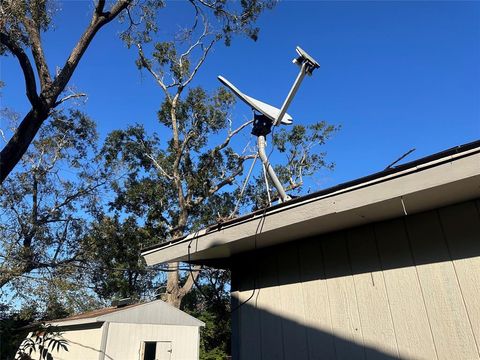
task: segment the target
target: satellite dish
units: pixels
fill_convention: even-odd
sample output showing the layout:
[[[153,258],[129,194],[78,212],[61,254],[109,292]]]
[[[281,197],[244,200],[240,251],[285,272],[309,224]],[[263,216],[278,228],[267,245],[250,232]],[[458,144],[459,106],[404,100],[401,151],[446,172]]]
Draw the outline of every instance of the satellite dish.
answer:
[[[242,92],[225,78],[221,76],[218,76],[219,81],[229,88],[238,97],[248,105],[254,110],[261,113],[267,117],[273,122],[275,122],[280,113],[281,110],[275,107],[260,101],[251,97],[247,95]],[[285,113],[280,122],[285,125],[289,125],[292,124],[293,120],[289,114]]]
[[[226,86],[238,97],[248,105],[255,111],[261,114],[254,114],[252,134],[257,136],[257,141],[258,155],[263,163],[264,169],[268,174],[278,192],[282,202],[288,201],[292,198],[287,194],[269,161],[269,156],[267,156],[265,151],[266,145],[265,136],[268,135],[273,127],[281,123],[287,125],[292,124],[292,117],[286,111],[295,95],[305,75],[311,76],[314,70],[320,67],[319,63],[304,51],[304,50],[297,46],[296,51],[299,56],[292,61],[300,67],[300,71],[281,108],[277,108],[248,96],[242,92],[222,76],[218,76],[218,79]],[[268,181],[266,181],[267,188],[268,190]]]

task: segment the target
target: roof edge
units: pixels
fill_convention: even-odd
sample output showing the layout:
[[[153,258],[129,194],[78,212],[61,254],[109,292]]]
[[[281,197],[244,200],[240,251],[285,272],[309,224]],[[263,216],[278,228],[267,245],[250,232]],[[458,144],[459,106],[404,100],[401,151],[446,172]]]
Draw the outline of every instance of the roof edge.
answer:
[[[195,237],[197,238],[208,233],[222,228],[227,226],[229,227],[241,222],[243,222],[260,215],[264,216],[270,213],[286,207],[290,207],[338,192],[344,190],[350,191],[355,190],[357,186],[363,185],[384,178],[382,181],[388,181],[395,175],[426,164],[432,163],[430,167],[438,166],[443,162],[450,161],[450,157],[456,155],[456,159],[472,155],[476,153],[480,153],[480,140],[476,140],[465,144],[456,146],[421,158],[407,163],[352,180],[293,199],[286,202],[274,205],[267,208],[260,209],[245,215],[224,222],[212,224],[197,232],[146,247],[141,250],[142,256],[159,249]],[[429,167],[425,167],[422,169],[428,169]]]

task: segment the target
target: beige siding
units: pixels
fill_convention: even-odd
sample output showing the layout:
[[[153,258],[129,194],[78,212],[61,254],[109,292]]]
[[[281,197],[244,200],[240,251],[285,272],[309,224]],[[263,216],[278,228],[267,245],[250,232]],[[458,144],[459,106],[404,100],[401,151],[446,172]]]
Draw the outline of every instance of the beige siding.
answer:
[[[198,327],[188,326],[139,324],[110,323],[108,327],[108,333],[105,356],[101,355],[102,328],[90,329],[69,330],[63,331],[63,336],[68,342],[68,351],[53,352],[52,354],[55,360],[96,360],[100,359],[111,360],[141,360],[141,355],[142,343],[145,341],[167,341],[172,343],[172,351],[170,360],[194,360],[199,358],[199,336]]]
[[[263,250],[235,259],[233,274],[233,295],[241,302],[253,297],[233,313],[234,339],[233,350],[236,359],[479,359],[480,329],[480,226],[479,202],[471,201],[437,210],[361,227]]]
[[[110,323],[108,333],[105,359],[118,360],[133,360],[140,359],[141,346],[144,341],[172,341],[172,352],[171,360],[191,360],[198,359],[199,343],[198,328],[189,326],[159,325],[138,324]]]
[[[330,333],[326,328],[322,329],[326,334],[332,336],[335,345],[336,357],[339,359],[350,359],[353,354],[357,354],[363,343],[363,335],[359,316],[357,299],[355,293],[354,281],[350,269],[350,265],[348,259],[347,244],[344,234],[335,234],[322,243],[322,247],[324,254],[326,283],[329,299],[329,308],[331,313],[332,325],[332,329]],[[349,338],[349,342],[344,340]]]
[[[277,264],[275,254],[266,254],[262,258],[263,265],[259,270],[261,274],[258,283],[259,290],[256,300],[259,307],[266,309],[260,315],[261,333],[260,335],[262,339],[261,356],[261,360],[278,359],[283,359],[283,345],[282,319],[274,315],[281,309],[280,293],[277,282]]]
[[[389,304],[395,330],[395,334],[398,347],[399,357],[407,359],[433,359],[437,358],[421,287],[418,278],[417,270],[413,262],[403,220],[399,219],[392,222],[376,224],[375,231]]]
[[[480,257],[476,256],[471,257],[471,254],[480,254],[480,235],[479,214],[477,206],[472,202],[443,209],[439,212],[444,233],[453,261],[455,271],[463,297],[470,323],[474,332],[477,349],[480,343]]]
[[[382,353],[398,355],[398,350],[388,298],[386,290],[384,276],[380,264],[373,227],[369,226],[347,232],[348,244],[348,248],[354,281],[355,290],[364,342],[367,346],[365,349],[367,359],[373,359],[382,358]]]
[[[99,328],[92,329],[83,329],[63,331],[61,336],[69,342],[67,343],[68,351],[61,350],[59,351],[53,351],[52,354],[55,360],[98,360],[100,352],[102,332],[102,328]],[[37,359],[39,355],[37,352],[31,355],[33,359]]]
[[[256,340],[261,337],[260,318],[262,314],[256,311],[254,307],[248,306],[244,306],[245,303],[251,304],[256,302],[259,295],[253,274],[260,269],[260,266],[256,266],[258,259],[249,258],[245,260],[244,275],[239,292],[238,303],[239,309],[235,312],[238,317],[238,323],[242,337],[242,341],[239,342],[239,348],[241,353],[250,353],[250,360],[261,359],[261,347],[262,343]]]
[[[436,212],[429,212],[407,218],[407,228],[412,248],[414,260],[416,264],[420,282],[423,292],[427,311],[439,359],[475,359],[478,355],[473,336],[472,328],[469,322],[463,298],[460,289],[453,264],[449,256],[448,250],[443,236]]]
[[[282,279],[285,283],[279,287],[280,311],[286,317],[282,319],[283,341],[283,350],[286,359],[301,358],[307,358],[308,351],[305,323],[305,308],[303,302],[303,294],[300,279],[300,275],[297,248],[294,243],[281,248],[278,252],[277,260],[278,264],[277,268],[282,270]]]
[[[329,297],[327,285],[325,280],[325,272],[321,245],[318,241],[312,240],[301,242],[299,249],[299,258],[303,298],[305,309],[309,309],[308,313],[305,320],[309,355],[309,359],[335,359],[335,345],[333,339],[328,334],[332,329],[332,322],[329,303]]]

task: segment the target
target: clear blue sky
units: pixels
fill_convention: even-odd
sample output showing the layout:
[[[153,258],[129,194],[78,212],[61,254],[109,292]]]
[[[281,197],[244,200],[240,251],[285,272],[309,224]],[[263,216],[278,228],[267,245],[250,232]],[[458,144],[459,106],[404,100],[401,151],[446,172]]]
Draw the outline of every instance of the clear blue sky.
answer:
[[[311,77],[306,79],[288,111],[299,124],[323,119],[343,127],[326,147],[330,159],[337,164],[334,173],[322,173],[313,187],[324,188],[380,170],[411,148],[418,148],[407,160],[413,159],[480,138],[480,2],[314,2],[286,1],[261,16],[259,24],[261,30],[258,42],[235,38],[231,47],[217,46],[194,83],[212,89],[219,85],[215,77],[221,73],[248,94],[280,107],[298,71],[291,61],[295,55],[295,46],[300,45],[320,62],[321,68]],[[116,23],[103,29],[94,40],[84,57],[71,83],[90,96],[84,110],[97,122],[102,138],[111,130],[139,121],[153,130],[156,125],[156,112],[162,99],[161,94],[147,74],[142,75],[134,66],[135,52],[127,50],[116,35],[123,27]],[[44,38],[51,68],[61,65],[89,19],[92,5],[87,1],[67,1],[60,4],[62,9],[55,21],[56,30]],[[17,63],[12,58],[1,58],[1,79],[6,82],[1,105],[11,107],[24,114],[27,108],[22,79]],[[163,12],[160,35],[167,40],[190,15],[184,2],[169,2]],[[238,104],[234,113],[242,119],[251,113],[246,106]]]

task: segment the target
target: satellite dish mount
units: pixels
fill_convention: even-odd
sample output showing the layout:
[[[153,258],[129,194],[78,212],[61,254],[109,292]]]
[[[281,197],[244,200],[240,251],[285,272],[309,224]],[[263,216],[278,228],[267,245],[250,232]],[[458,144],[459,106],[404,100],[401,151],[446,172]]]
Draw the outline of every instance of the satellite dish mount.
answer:
[[[320,67],[319,63],[317,62],[303,50],[297,46],[296,51],[299,56],[292,61],[300,67],[300,71],[285,100],[281,108],[279,109],[255,99],[243,93],[226,79],[221,76],[217,78],[238,97],[253,109],[254,113],[254,118],[252,134],[257,136],[257,140],[258,154],[268,174],[279,194],[282,203],[291,199],[291,198],[285,191],[274,170],[270,163],[265,151],[266,145],[265,136],[271,132],[272,127],[281,124],[290,125],[292,122],[292,117],[286,112],[306,74],[311,76],[314,70]]]

